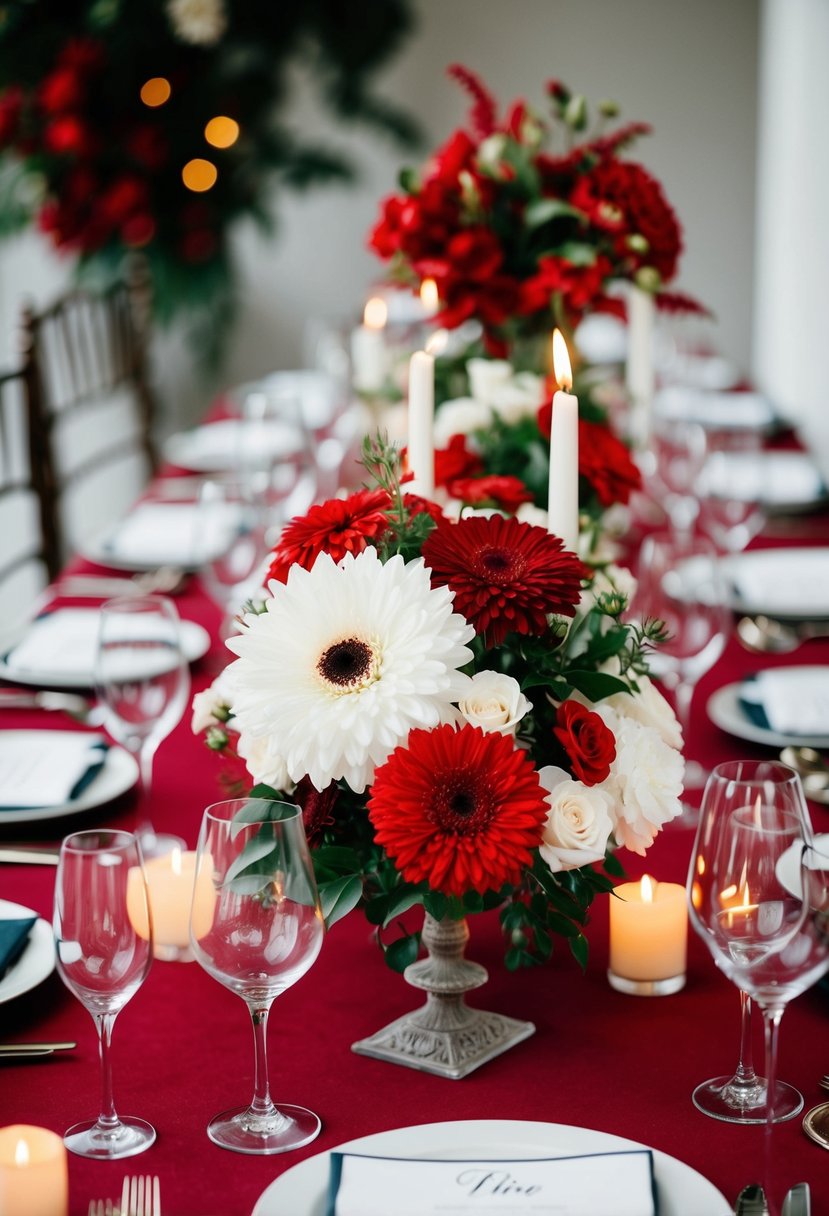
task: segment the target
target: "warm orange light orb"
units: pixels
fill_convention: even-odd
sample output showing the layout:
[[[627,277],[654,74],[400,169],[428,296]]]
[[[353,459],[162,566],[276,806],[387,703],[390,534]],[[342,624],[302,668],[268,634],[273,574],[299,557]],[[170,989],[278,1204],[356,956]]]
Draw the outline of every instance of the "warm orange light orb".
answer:
[[[226,116],[216,116],[206,124],[204,134],[208,143],[217,148],[227,148],[233,145],[239,137],[240,131],[239,124],[234,120]]]
[[[171,95],[171,87],[169,81],[161,76],[147,80],[141,88],[140,95],[142,102],[149,107],[158,107],[166,103]]]
[[[205,192],[212,188],[218,178],[218,172],[214,164],[206,159],[194,158],[185,164],[182,170],[182,180],[188,189],[195,192]]]

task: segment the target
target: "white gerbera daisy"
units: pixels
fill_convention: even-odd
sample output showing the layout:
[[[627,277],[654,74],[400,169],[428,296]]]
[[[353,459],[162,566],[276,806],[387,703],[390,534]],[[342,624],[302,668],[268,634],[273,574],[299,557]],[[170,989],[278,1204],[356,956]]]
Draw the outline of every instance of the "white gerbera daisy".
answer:
[[[406,563],[397,555],[384,564],[371,546],[356,556],[349,554],[336,564],[328,554],[321,554],[310,571],[294,566],[285,585],[272,580],[266,614],[245,616],[245,630],[226,644],[239,658],[233,665],[233,706],[240,730],[252,738],[267,738],[269,754],[284,758],[290,780],[297,782],[306,774],[320,792],[333,780],[344,778],[356,793],[365,790],[375,771],[415,727],[430,728],[455,718],[450,706],[468,691],[471,681],[457,670],[473,658],[467,644],[475,630],[453,609],[454,595],[445,588],[432,589],[422,558]]]

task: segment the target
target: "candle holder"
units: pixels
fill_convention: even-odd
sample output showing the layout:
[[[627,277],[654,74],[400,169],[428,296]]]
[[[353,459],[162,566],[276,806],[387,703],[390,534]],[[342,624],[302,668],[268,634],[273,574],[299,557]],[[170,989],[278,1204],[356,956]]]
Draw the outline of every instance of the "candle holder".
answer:
[[[627,995],[650,997],[671,995],[680,991],[686,983],[687,917],[685,888],[678,884],[657,882],[646,875],[641,881],[621,884],[616,887],[610,905],[610,955],[607,976],[611,988]]]
[[[617,974],[609,967],[607,973],[608,982],[613,989],[627,995],[646,996],[663,996],[675,994],[685,987],[686,980],[685,973],[662,979],[648,980],[631,979]]]

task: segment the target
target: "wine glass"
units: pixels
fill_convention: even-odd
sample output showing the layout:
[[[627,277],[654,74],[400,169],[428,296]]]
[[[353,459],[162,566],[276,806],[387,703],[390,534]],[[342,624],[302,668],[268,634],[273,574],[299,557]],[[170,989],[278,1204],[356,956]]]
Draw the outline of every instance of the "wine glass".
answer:
[[[103,829],[70,834],[61,845],[55,888],[54,921],[58,971],[64,983],[93,1017],[99,1037],[102,1081],[101,1112],[97,1120],[76,1124],[67,1131],[63,1139],[70,1151],[85,1157],[111,1160],[135,1155],[150,1147],[157,1137],[154,1128],[142,1119],[117,1116],[113,1098],[110,1050],[114,1019],[144,981],[152,960],[149,904],[140,846],[133,833]]]
[[[749,873],[749,862],[754,870],[769,867],[793,845],[799,850],[802,840],[811,836],[801,784],[796,772],[779,763],[738,761],[719,765],[710,775],[702,800],[699,824],[688,877],[692,924],[708,943],[718,963],[714,934],[720,931],[716,918],[724,911],[735,923],[757,900],[759,879]],[[741,1029],[739,1063],[733,1076],[719,1076],[701,1083],[692,1094],[694,1105],[708,1116],[731,1122],[766,1123],[767,1079],[757,1076],[753,1066],[751,1046],[751,1000],[748,990],[741,987]],[[794,1117],[804,1105],[801,1094],[791,1086],[778,1082],[775,1087],[773,1120],[780,1122]],[[727,850],[733,846],[741,851],[727,861]],[[749,815],[749,828],[742,822]]]
[[[255,596],[262,589],[270,546],[262,487],[257,488],[249,476],[205,479],[201,486],[199,498],[197,548],[201,579],[207,593],[222,611],[221,637],[226,638],[235,632],[235,616],[247,600]]]
[[[274,999],[312,967],[322,945],[324,924],[300,809],[292,804],[255,799],[236,799],[214,804],[205,810],[199,839],[191,920],[191,944],[197,960],[207,972],[246,1002],[253,1022],[255,1049],[254,1097],[250,1105],[221,1113],[208,1124],[208,1138],[222,1147],[242,1153],[275,1154],[306,1145],[318,1135],[321,1125],[315,1113],[297,1105],[274,1105],[269,1092],[266,1047],[267,1018]]]
[[[758,431],[746,428],[739,430],[721,430],[709,432],[707,456],[698,483],[701,504],[700,525],[720,549],[728,553],[739,553],[761,530],[766,519],[763,504],[765,471],[761,458],[763,438]]]
[[[686,537],[692,532],[700,510],[700,504],[697,492],[697,482],[705,463],[707,448],[706,432],[699,423],[669,416],[656,418],[652,425],[648,453],[645,457],[644,472],[650,493],[661,500],[669,518],[671,530],[679,536]]]
[[[190,686],[189,667],[182,651],[178,615],[172,602],[163,596],[122,596],[102,604],[95,662],[95,684],[108,733],[138,758],[142,800],[146,806],[151,791],[153,759],[159,745],[180,721],[188,700]],[[156,833],[146,820],[139,830],[144,856],[153,856],[169,852],[172,847],[185,845],[178,837]]]
[[[730,623],[726,587],[714,547],[706,538],[658,533],[646,537],[641,547],[637,573],[638,585],[631,607],[632,614],[640,619],[655,618],[664,622],[667,636],[650,658],[652,672],[672,691],[676,710],[687,750],[690,739],[691,705],[697,682],[722,655]],[[685,789],[703,788],[708,774],[699,763],[688,760],[686,755]]]

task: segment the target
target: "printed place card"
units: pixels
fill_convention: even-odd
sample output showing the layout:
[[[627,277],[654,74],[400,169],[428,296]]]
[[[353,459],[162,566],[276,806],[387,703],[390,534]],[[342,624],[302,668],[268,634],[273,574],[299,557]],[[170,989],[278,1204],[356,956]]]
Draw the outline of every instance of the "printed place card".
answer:
[[[614,1216],[658,1216],[651,1151],[635,1150],[573,1157],[504,1161],[399,1159],[332,1152],[328,1216],[425,1216],[592,1216],[613,1212]]]

